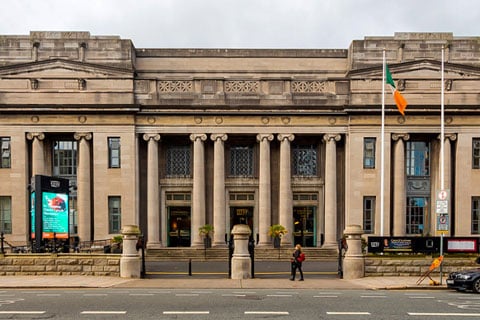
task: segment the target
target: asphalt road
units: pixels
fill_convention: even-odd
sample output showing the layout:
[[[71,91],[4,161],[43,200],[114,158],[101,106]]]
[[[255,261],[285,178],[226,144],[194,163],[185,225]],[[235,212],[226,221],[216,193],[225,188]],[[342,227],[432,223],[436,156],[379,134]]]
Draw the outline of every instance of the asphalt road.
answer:
[[[215,262],[211,261],[192,261],[191,264],[187,261],[146,261],[146,270],[147,278],[173,277],[177,278],[186,277],[217,278],[227,278],[229,273],[229,263],[226,261]],[[290,263],[281,261],[256,261],[254,267],[254,276],[257,278],[285,278],[290,276]],[[306,278],[334,278],[338,277],[338,263],[335,261],[311,261],[303,263],[303,270]]]
[[[275,290],[271,289],[245,290],[240,289],[176,290],[144,289],[140,289],[26,290],[14,289],[0,291],[0,319],[142,319],[257,319],[261,318],[274,319],[392,319],[451,319],[480,318],[480,304],[479,295],[444,290],[386,291],[356,290]]]

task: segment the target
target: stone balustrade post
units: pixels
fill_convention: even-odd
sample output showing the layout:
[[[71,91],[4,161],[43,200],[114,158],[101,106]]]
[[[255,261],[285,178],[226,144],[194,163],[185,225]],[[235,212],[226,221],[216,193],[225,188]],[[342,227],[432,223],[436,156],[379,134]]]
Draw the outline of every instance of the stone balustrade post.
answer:
[[[123,242],[123,250],[122,255],[120,261],[120,276],[123,278],[140,278],[141,274],[141,260],[139,255],[136,249],[136,245],[138,240],[139,235],[141,234],[138,226],[134,225],[127,225],[122,228]]]
[[[248,242],[251,231],[248,225],[238,224],[233,227],[232,232],[234,239],[234,251],[231,263],[231,279],[247,279],[252,277],[251,272],[251,261],[248,249]]]
[[[364,232],[360,225],[348,225],[344,231],[344,235],[346,236],[347,248],[348,248],[343,259],[343,279],[354,279],[363,278],[365,274],[365,260],[362,249],[361,236]]]

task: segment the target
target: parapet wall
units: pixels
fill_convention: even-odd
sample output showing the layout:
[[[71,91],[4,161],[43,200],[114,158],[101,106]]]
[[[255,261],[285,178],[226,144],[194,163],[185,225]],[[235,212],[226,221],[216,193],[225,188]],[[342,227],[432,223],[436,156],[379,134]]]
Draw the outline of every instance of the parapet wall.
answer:
[[[428,271],[432,263],[436,257],[429,257],[393,256],[373,256],[367,256],[365,259],[365,277],[374,276],[420,276]],[[455,271],[478,268],[479,266],[475,261],[477,257],[465,257],[459,258],[445,257],[443,261],[442,268],[444,274]],[[439,274],[439,268],[432,270],[432,274]]]
[[[5,275],[80,275],[107,276],[120,276],[120,262],[121,254],[111,254],[8,254],[0,255],[0,276]]]

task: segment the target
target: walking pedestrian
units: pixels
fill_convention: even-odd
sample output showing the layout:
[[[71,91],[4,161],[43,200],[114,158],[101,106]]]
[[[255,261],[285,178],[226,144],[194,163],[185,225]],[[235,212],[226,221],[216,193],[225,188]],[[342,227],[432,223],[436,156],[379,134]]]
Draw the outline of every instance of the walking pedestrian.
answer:
[[[290,280],[294,282],[296,275],[297,268],[298,269],[300,273],[300,277],[299,281],[304,281],[304,279],[302,267],[302,263],[305,259],[305,255],[302,251],[302,248],[300,244],[295,245],[295,250],[292,255],[291,262],[291,276]]]

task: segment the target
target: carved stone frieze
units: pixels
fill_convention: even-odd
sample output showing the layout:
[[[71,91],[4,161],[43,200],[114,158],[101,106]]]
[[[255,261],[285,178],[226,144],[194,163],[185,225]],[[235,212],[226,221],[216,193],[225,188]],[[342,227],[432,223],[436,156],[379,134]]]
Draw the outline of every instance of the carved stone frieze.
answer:
[[[292,81],[292,86],[291,84],[292,92],[295,93],[322,93],[326,92],[326,89],[327,85],[326,81],[312,80],[314,81]]]

